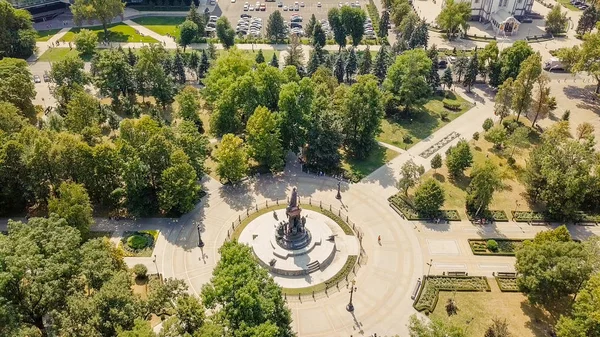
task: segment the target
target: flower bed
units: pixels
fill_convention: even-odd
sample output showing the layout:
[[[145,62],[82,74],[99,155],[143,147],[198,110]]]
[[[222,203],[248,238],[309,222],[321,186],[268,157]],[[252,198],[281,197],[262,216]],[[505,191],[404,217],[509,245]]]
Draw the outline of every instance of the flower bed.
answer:
[[[472,216],[473,215],[468,212],[467,213],[468,218],[471,222],[475,219],[482,219],[482,218],[495,221],[496,222],[508,222],[509,220],[507,215],[504,211],[500,210],[486,210],[479,213],[476,218]]]
[[[433,312],[437,304],[438,296],[440,291],[473,291],[477,292],[482,291],[490,291],[490,287],[486,277],[480,276],[423,276],[423,284],[412,306],[418,311],[425,311],[429,313]]]
[[[124,232],[120,245],[126,257],[151,257],[159,232],[156,230],[142,230],[144,231]]]
[[[493,238],[491,239],[469,239],[468,241],[472,251],[474,255],[484,255],[507,256],[514,256],[516,251],[523,245],[524,240],[514,239],[499,239]],[[498,251],[492,251],[489,249],[487,244],[488,240],[493,240],[497,243]]]
[[[392,208],[409,220],[429,220],[434,218],[438,218],[443,220],[452,221],[461,221],[460,216],[457,210],[440,210],[438,214],[430,215],[421,214],[407,201],[404,198],[399,192],[398,194],[391,196],[388,200]]]
[[[495,279],[498,285],[499,289],[503,292],[519,292],[519,289],[517,284],[516,277],[495,276]]]
[[[519,222],[542,221],[544,222],[552,220],[548,214],[546,213],[541,212],[525,211],[512,211],[512,217],[514,221]]]

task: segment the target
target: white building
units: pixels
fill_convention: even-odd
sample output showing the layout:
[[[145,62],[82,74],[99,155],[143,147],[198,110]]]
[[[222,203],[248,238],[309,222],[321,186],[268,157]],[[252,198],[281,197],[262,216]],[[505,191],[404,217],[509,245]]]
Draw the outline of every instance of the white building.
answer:
[[[518,19],[521,19],[531,12],[534,0],[461,0],[471,2],[472,14],[472,20],[490,24],[494,31],[499,35],[512,35],[517,32],[521,23]]]

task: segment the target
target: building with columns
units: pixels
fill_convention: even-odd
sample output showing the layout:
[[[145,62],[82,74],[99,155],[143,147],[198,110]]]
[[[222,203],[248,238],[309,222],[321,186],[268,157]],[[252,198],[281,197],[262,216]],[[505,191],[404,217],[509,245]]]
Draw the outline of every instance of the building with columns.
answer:
[[[531,12],[534,0],[458,0],[461,1],[467,1],[471,3],[472,15],[472,20],[488,24],[494,30],[497,35],[512,35],[517,32],[521,24],[520,19],[526,16]]]

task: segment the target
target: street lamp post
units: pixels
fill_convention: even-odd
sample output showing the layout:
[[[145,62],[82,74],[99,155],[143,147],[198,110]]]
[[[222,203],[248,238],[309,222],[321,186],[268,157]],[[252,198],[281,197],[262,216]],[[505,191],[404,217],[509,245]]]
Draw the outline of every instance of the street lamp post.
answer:
[[[340,191],[341,185],[341,183],[339,179],[338,178],[337,191],[336,199],[340,200],[342,198],[341,195]]]
[[[430,274],[430,272],[432,265],[432,260],[431,258],[429,263],[426,264],[429,266],[427,276],[431,275]]]
[[[198,238],[199,242],[198,243],[198,247],[204,247],[204,242],[202,240],[201,235],[200,224],[197,225],[198,234]]]
[[[352,301],[353,297],[353,293],[355,289],[355,280],[353,280],[351,284],[350,296],[350,300],[347,306],[346,307],[347,311],[352,312],[354,311],[354,307]]]

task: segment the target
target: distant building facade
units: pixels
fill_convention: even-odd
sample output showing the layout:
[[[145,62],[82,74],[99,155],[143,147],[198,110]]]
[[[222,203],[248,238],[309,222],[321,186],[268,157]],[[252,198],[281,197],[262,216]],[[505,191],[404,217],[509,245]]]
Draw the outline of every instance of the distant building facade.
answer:
[[[517,32],[521,23],[519,20],[531,13],[534,0],[458,0],[471,3],[472,15],[472,20],[490,24],[492,29],[499,35],[512,35]]]
[[[43,21],[57,16],[65,12],[69,5],[69,1],[65,0],[8,0],[15,8],[28,10],[32,14],[34,21]]]

